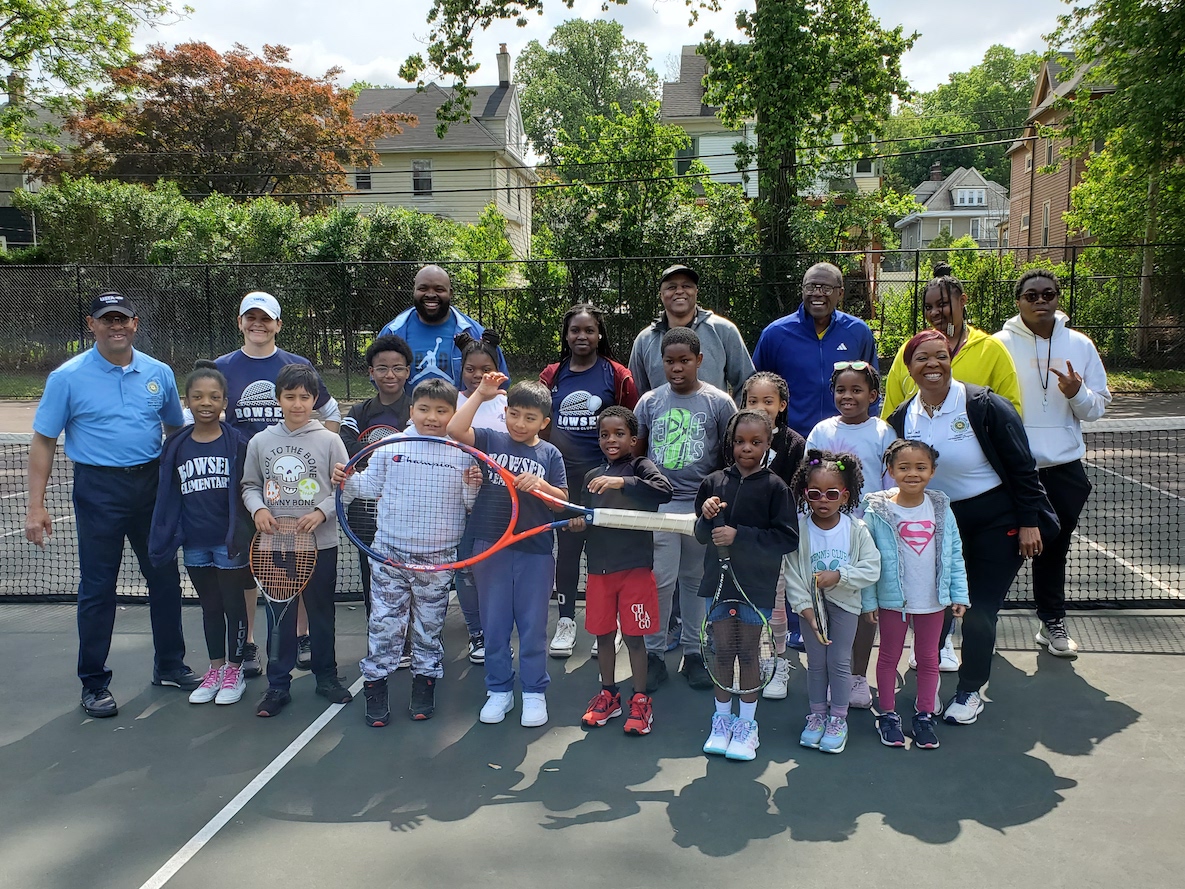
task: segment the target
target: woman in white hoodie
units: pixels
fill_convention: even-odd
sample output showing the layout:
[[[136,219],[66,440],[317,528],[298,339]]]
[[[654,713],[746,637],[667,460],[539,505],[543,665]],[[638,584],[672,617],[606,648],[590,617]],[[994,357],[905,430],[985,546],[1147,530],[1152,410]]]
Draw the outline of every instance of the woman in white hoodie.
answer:
[[[1080,423],[1101,418],[1111,400],[1106,373],[1094,343],[1085,335],[1067,327],[1068,317],[1058,310],[1060,290],[1056,275],[1042,268],[1023,273],[1014,290],[1019,314],[1008,320],[996,336],[1007,348],[1017,369],[1023,405],[1023,422],[1042,483],[1062,525],[1058,537],[1045,543],[1043,551],[1033,559],[1033,586],[1037,613],[1042,625],[1034,638],[1055,656],[1075,657],[1079,648],[1065,628],[1065,585],[1067,556],[1073,532],[1092,488],[1081,462],[1086,451]]]

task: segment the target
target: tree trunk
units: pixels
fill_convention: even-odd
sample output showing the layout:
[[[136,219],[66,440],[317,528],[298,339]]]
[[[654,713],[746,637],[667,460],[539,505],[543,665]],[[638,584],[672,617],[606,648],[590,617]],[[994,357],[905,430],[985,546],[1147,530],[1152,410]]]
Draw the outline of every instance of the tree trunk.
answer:
[[[1144,361],[1150,357],[1151,342],[1155,311],[1153,285],[1153,275],[1155,268],[1155,244],[1157,232],[1159,178],[1159,169],[1155,169],[1149,176],[1148,195],[1148,204],[1141,271],[1138,319],[1138,327],[1136,333],[1136,355]]]

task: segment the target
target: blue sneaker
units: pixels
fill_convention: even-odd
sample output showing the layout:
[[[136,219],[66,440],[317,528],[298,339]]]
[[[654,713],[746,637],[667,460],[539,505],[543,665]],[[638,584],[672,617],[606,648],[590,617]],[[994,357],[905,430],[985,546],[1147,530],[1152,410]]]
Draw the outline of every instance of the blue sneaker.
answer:
[[[902,730],[902,720],[896,712],[889,712],[880,716],[877,721],[878,734],[883,745],[900,748],[905,746],[905,737]]]
[[[788,647],[799,652],[805,652],[806,650],[802,635],[799,631],[792,631],[788,634],[787,641]]]
[[[826,717],[820,714],[813,713],[808,716],[806,725],[800,737],[800,746],[818,749],[826,729]]]
[[[848,737],[848,728],[846,719],[831,717],[828,721],[824,735],[819,745],[819,749],[824,752],[837,754],[844,751]]]
[[[934,749],[939,747],[939,743],[934,726],[934,720],[931,714],[925,713],[915,713],[912,721],[913,747],[923,749]]]

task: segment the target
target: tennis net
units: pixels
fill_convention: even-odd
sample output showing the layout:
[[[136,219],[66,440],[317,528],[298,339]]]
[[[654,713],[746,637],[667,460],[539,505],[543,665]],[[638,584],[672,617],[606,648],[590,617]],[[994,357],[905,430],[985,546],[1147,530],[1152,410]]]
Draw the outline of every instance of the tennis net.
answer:
[[[1070,607],[1185,607],[1185,571],[1182,566],[1182,514],[1185,503],[1185,486],[1181,474],[1181,434],[1185,427],[1185,417],[1150,420],[1104,420],[1086,425],[1087,452],[1084,463],[1094,489],[1081,519],[1071,551],[1067,591]],[[30,435],[0,433],[0,600],[69,600],[75,597],[78,580],[76,532],[73,523],[71,466],[59,446],[47,493],[47,506],[54,520],[54,534],[43,551],[24,540],[24,519],[27,506],[26,465]],[[362,597],[361,575],[353,546],[342,535],[337,596],[348,600]],[[126,546],[118,587],[121,598],[134,601],[147,595],[131,549]],[[1021,605],[1032,602],[1030,571],[1024,567],[1010,594],[1010,603]],[[186,595],[194,596],[185,579]]]

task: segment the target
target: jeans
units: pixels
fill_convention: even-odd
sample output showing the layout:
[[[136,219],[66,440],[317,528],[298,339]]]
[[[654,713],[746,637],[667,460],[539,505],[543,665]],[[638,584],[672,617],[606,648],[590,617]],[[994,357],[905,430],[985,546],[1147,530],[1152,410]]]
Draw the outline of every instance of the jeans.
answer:
[[[335,650],[335,600],[338,548],[318,549],[316,565],[312,576],[302,593],[308,618],[311,649],[311,669],[318,682],[337,677],[337,668]],[[269,601],[266,605],[269,652],[272,648],[273,634],[278,634],[279,644],[278,658],[267,660],[267,675],[269,688],[288,690],[291,684],[291,672],[295,667],[297,655],[297,638],[296,629],[298,606],[294,600],[287,609]],[[282,611],[283,617],[276,621]]]

